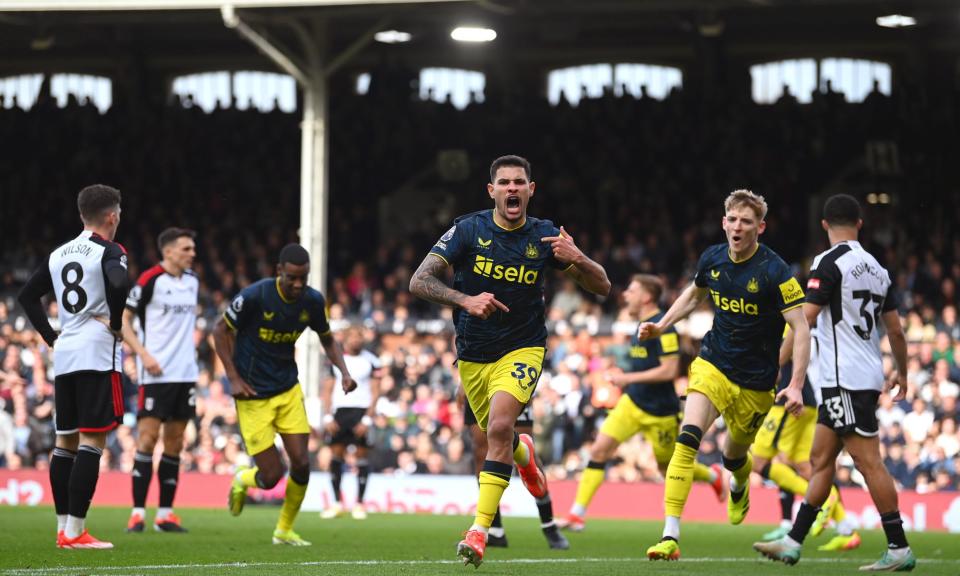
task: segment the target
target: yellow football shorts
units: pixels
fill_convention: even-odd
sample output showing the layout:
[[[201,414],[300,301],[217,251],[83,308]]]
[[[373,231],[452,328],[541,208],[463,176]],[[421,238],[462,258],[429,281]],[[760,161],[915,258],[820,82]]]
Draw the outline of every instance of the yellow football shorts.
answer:
[[[545,351],[544,347],[526,347],[511,352],[492,363],[480,363],[458,360],[458,367],[463,389],[481,430],[486,430],[489,416],[490,400],[496,392],[501,391],[509,393],[523,405],[529,402],[534,392],[540,376]]]
[[[751,450],[753,454],[766,459],[771,459],[778,454],[782,454],[792,462],[804,462],[809,460],[817,419],[817,408],[805,406],[799,418],[792,416],[785,411],[785,406],[772,406],[761,428],[758,432]]]
[[[241,433],[246,446],[247,454],[255,455],[274,446],[275,434],[310,434],[310,429],[306,414],[301,386],[297,384],[287,391],[269,398],[236,400],[236,406]]]
[[[745,446],[751,445],[767,414],[774,404],[774,391],[759,391],[742,388],[731,381],[716,367],[698,356],[690,366],[687,393],[697,392],[705,395],[724,418],[731,440]]]
[[[600,433],[615,439],[618,443],[622,443],[637,433],[642,433],[648,443],[652,444],[657,464],[667,464],[673,455],[679,423],[679,415],[657,416],[648,413],[639,408],[628,395],[623,394],[602,425]]]

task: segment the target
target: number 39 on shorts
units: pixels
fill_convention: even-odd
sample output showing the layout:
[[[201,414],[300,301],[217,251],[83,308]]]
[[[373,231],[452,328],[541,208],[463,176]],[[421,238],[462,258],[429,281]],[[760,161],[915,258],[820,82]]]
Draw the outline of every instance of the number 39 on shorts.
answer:
[[[536,367],[527,365],[526,363],[518,362],[513,362],[515,369],[511,372],[511,376],[517,379],[518,383],[523,390],[527,390],[529,386],[535,385],[539,376],[539,373]]]

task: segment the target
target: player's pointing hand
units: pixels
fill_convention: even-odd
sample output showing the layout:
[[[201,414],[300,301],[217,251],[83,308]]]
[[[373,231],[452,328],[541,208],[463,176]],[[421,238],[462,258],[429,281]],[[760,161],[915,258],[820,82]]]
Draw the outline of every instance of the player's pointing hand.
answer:
[[[658,337],[662,331],[656,323],[652,322],[642,322],[638,329],[638,337],[641,341]]]
[[[584,257],[582,251],[577,247],[572,238],[561,225],[559,235],[540,238],[542,242],[550,243],[555,258],[559,261],[565,264],[576,263]]]
[[[495,298],[493,294],[487,292],[483,292],[474,296],[469,296],[463,300],[461,306],[468,314],[484,319],[486,319],[498,309],[503,312],[509,312],[509,308]]]

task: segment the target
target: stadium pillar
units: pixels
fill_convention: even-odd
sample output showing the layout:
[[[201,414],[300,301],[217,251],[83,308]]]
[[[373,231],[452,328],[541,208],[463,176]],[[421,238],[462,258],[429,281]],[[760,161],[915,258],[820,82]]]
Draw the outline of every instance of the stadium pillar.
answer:
[[[299,39],[302,51],[301,55],[293,54],[272,42],[267,36],[244,22],[231,6],[225,6],[220,10],[226,27],[232,28],[269,58],[281,69],[295,78],[303,92],[303,117],[301,125],[301,172],[299,241],[311,254],[310,285],[322,291],[326,291],[327,247],[328,168],[327,157],[328,140],[327,127],[327,77],[324,62],[325,23],[321,20],[311,20],[309,28],[298,20],[289,23]],[[321,346],[318,337],[311,332],[301,341],[305,344],[297,348],[297,357],[301,382],[308,397],[318,395],[323,365],[320,358]]]

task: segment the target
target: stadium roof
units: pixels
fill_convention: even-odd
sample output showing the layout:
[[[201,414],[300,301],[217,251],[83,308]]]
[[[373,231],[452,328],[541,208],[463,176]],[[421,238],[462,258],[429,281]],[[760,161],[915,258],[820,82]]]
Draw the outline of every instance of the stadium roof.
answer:
[[[412,33],[412,41],[396,45],[368,44],[356,53],[352,65],[364,67],[389,59],[411,66],[447,66],[483,68],[517,64],[536,70],[571,64],[611,61],[640,61],[690,65],[708,51],[718,47],[728,56],[747,62],[808,55],[833,55],[894,60],[909,54],[922,59],[935,52],[960,53],[960,8],[955,0],[915,0],[907,3],[858,0],[400,0],[234,0],[227,2],[191,0],[0,0],[0,75],[45,70],[112,73],[123,62],[135,61],[164,74],[217,69],[275,69],[269,61],[222,23],[220,5],[231,4],[243,18],[282,44],[296,45],[299,39],[289,24],[299,21],[325,42],[330,54],[340,53],[377,25]],[[485,46],[464,46],[449,39],[450,29],[463,24],[482,24],[498,30],[497,40]],[[876,17],[900,11],[917,19],[917,27],[887,30],[876,25]]]

